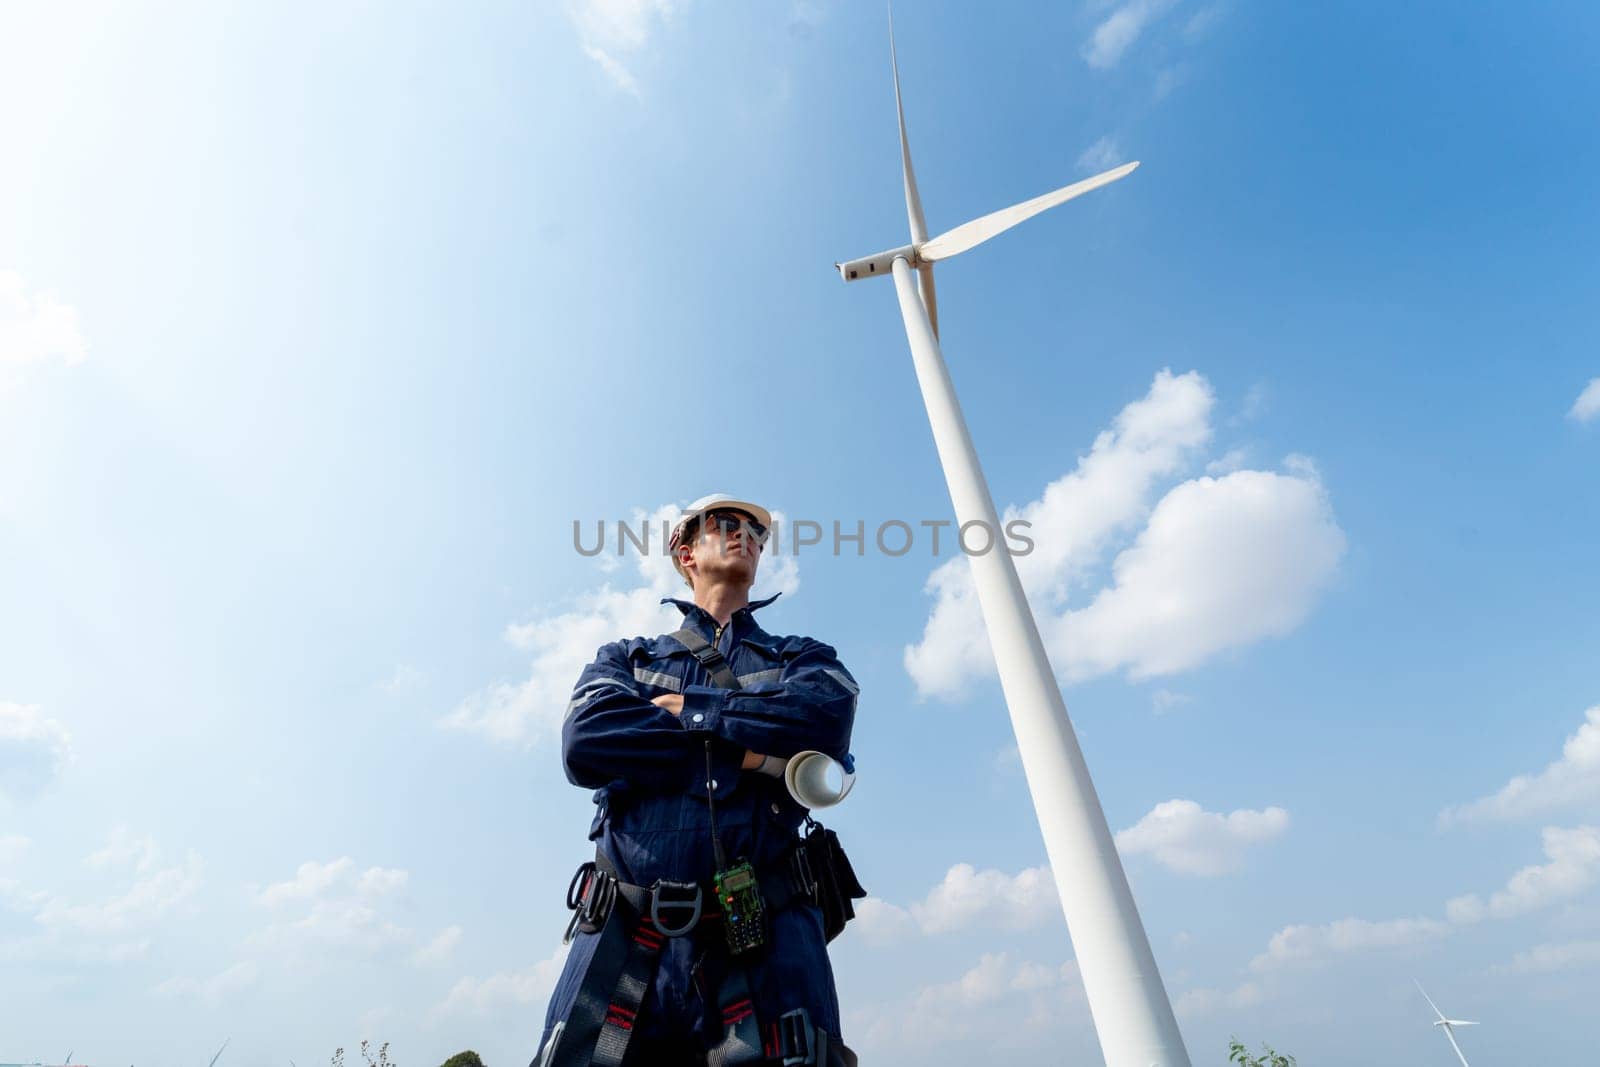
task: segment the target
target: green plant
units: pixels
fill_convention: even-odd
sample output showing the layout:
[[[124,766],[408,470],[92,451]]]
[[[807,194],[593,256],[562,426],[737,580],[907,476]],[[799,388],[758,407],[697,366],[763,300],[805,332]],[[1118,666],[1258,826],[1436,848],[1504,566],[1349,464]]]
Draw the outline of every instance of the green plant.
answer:
[[[1230,1053],[1228,1062],[1243,1067],[1296,1067],[1296,1059],[1291,1055],[1280,1054],[1264,1043],[1260,1057],[1250,1054],[1245,1045],[1235,1037],[1230,1039],[1229,1049]]]
[[[472,1050],[465,1050],[452,1056],[443,1063],[440,1067],[484,1067],[483,1062],[478,1054]]]
[[[360,1051],[367,1067],[398,1067],[395,1063],[388,1058],[389,1043],[385,1042],[379,1047],[376,1058],[370,1053],[370,1042],[363,1040],[360,1047]],[[336,1049],[330,1061],[332,1067],[345,1067],[344,1058],[345,1048],[341,1047]]]

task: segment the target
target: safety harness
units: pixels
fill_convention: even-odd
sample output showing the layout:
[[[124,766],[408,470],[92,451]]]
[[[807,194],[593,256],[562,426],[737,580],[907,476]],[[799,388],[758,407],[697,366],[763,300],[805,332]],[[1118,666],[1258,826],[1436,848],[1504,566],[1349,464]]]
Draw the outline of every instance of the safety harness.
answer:
[[[652,983],[667,939],[690,936],[705,923],[738,921],[721,906],[736,898],[719,899],[714,883],[659,881],[647,888],[622,881],[613,863],[597,848],[595,860],[581,864],[567,890],[567,906],[573,913],[563,942],[570,942],[576,930],[600,935],[568,1016],[550,1037],[536,1067],[621,1067],[645,996]],[[770,1063],[793,1067],[854,1067],[857,1059],[850,1050],[813,1023],[806,1008],[796,1008],[763,1025],[757,1016],[745,968],[732,959],[718,990],[718,1008],[723,1027],[722,1040],[707,1051],[707,1067]],[[774,863],[754,870],[761,904],[769,915],[802,900],[817,904],[819,886],[810,861],[814,849],[801,840]],[[742,688],[723,655],[700,634],[686,628],[670,635],[697,657],[719,687],[734,690]],[[713,823],[713,837],[720,869],[723,865]]]

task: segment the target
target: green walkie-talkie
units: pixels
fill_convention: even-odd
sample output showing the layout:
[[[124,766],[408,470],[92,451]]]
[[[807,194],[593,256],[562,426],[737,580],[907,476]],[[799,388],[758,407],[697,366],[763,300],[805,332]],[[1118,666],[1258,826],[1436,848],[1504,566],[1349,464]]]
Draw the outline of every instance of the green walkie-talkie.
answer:
[[[718,871],[713,881],[719,907],[723,914],[723,925],[730,954],[736,955],[759,947],[765,942],[764,904],[754,867],[746,861]]]

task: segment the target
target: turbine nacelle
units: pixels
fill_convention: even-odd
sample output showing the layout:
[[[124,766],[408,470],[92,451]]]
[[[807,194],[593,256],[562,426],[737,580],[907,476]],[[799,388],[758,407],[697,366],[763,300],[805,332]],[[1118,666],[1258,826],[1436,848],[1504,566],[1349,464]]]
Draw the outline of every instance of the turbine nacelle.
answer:
[[[922,265],[916,245],[907,245],[865,257],[835,265],[844,281],[849,282],[879,276],[891,276],[893,261],[897,258],[903,258],[914,268]]]
[[[916,232],[921,226],[913,225],[914,243],[836,265],[846,282],[890,274],[894,258],[905,258],[909,266],[919,270],[968,250],[1044,211],[1127,176],[1140,165],[1135,161],[968,222],[930,239],[918,239]],[[917,223],[921,222],[920,203],[916,197],[914,179],[907,178],[908,207]]]

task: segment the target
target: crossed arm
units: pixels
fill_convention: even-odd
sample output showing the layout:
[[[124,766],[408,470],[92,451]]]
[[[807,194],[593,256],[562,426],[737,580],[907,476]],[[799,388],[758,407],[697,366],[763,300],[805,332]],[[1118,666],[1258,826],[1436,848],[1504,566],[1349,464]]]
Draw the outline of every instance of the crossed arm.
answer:
[[[674,791],[688,783],[707,739],[713,739],[716,762],[728,769],[757,769],[767,753],[785,759],[804,749],[817,749],[849,765],[848,748],[858,689],[830,646],[812,641],[786,662],[778,679],[737,691],[691,685],[682,693],[645,700],[637,694],[631,667],[619,643],[604,646],[579,678],[563,727],[563,753],[568,779],[581,786],[598,787],[620,780],[644,789]]]
[[[662,707],[674,716],[681,716],[685,700],[681,694],[667,694],[652,699],[652,703]],[[759,769],[766,760],[766,755],[757,753],[746,748],[742,758],[741,770],[752,770]]]

